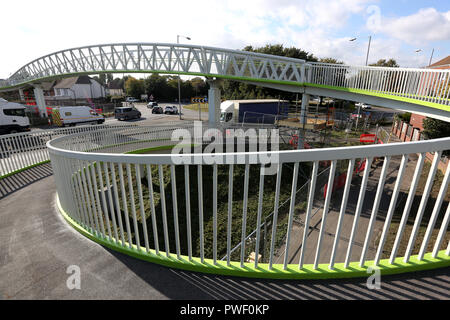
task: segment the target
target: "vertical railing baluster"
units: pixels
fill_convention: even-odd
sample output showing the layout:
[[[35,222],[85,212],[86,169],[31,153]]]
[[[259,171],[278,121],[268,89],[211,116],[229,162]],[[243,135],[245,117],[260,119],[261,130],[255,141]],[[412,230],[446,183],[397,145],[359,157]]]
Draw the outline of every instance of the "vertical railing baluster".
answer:
[[[431,216],[419,251],[418,258],[420,260],[422,260],[425,254],[426,249],[432,233],[434,229],[435,224],[440,211],[441,206],[447,191],[449,185],[450,171],[450,165],[447,165],[447,169],[443,179],[441,185],[434,207]]]
[[[140,210],[141,222],[143,230],[144,238],[144,242],[147,254],[149,251],[149,245],[147,228],[146,221],[146,213],[144,205],[142,186],[141,177],[141,168],[143,172],[143,166],[142,168],[140,164],[136,164],[134,165],[136,176],[136,181],[138,193],[139,202]]]
[[[440,158],[441,154],[441,151],[437,151],[434,156],[430,170],[427,179],[417,213],[411,234],[408,243],[404,258],[405,263],[409,262],[410,257],[412,253],[414,244],[417,236],[422,218],[431,189]]]
[[[119,177],[121,190],[121,194],[124,213],[126,225],[127,234],[128,236],[129,248],[131,249],[133,244],[132,242],[130,226],[129,219],[129,214],[128,210],[127,199],[125,189],[125,185],[123,175],[123,170],[122,163],[117,163],[119,170]]]
[[[135,201],[133,184],[132,179],[131,169],[131,165],[128,163],[126,163],[126,169],[128,180],[128,188],[131,206],[134,230],[137,249],[139,251],[141,250],[140,241],[139,231],[137,223],[136,209],[136,205]]]
[[[383,252],[384,245],[386,241],[393,214],[394,214],[395,209],[404,174],[408,160],[408,155],[403,155],[402,158],[398,173],[397,172],[397,177],[391,197],[391,199],[388,210],[385,220],[381,236],[380,242],[379,242],[374,262],[375,265],[378,266],[380,260]]]
[[[330,260],[329,269],[333,271],[334,267],[335,259],[339,241],[340,239],[340,235],[343,221],[347,205],[348,197],[351,185],[352,178],[355,160],[356,159],[350,159],[349,162],[344,189],[338,221],[331,255]]]
[[[320,257],[321,246],[324,232],[325,232],[326,220],[328,213],[333,189],[336,166],[337,160],[332,160],[329,175],[328,183],[326,187],[326,192],[325,201],[323,209],[321,228],[320,228],[315,257],[314,264],[314,269],[317,269],[319,263]]]
[[[153,179],[151,169],[151,167],[148,163],[146,166],[147,174],[147,178],[149,193],[149,202],[151,211],[151,215],[152,227],[155,250],[155,251],[158,256],[159,252],[159,245],[158,234],[156,216],[153,185]]]
[[[233,164],[230,164],[229,166],[228,197],[228,206],[227,227],[227,264],[229,267],[231,256],[230,258],[231,243],[231,239],[232,217],[232,213],[233,191]]]
[[[255,268],[258,268],[259,246],[260,246],[261,236],[260,236],[262,208],[263,201],[264,185],[264,166],[262,165],[261,164],[260,171],[259,192],[258,201],[257,218],[256,229],[256,233],[255,254],[255,260],[254,264]]]
[[[348,268],[350,262],[354,239],[357,231],[358,222],[362,208],[365,196],[367,183],[372,162],[372,158],[365,158],[365,168],[363,178],[361,184],[358,200],[356,208],[352,227],[348,246],[345,260],[344,264],[345,268]]]
[[[425,157],[425,153],[420,153],[416,166],[416,167],[410,187],[409,193],[405,205],[400,223],[391,253],[389,261],[392,265],[393,264],[397,254],[403,234],[405,228],[407,223],[411,207],[415,197],[416,190],[420,177],[422,170]]]
[[[95,202],[93,205],[95,208],[95,203],[97,204],[96,208],[98,209],[94,212],[96,212],[96,216],[100,225],[101,232],[101,236],[105,238],[106,238],[106,234],[103,221],[102,208],[100,200],[98,187],[97,180],[94,169],[94,166],[98,167],[100,163],[96,162],[94,162],[90,164],[90,169],[91,173],[90,175],[92,179],[93,187],[93,192],[95,197],[95,201],[93,196],[92,201]],[[109,236],[111,239],[111,234],[109,231]],[[109,225],[109,221],[107,221],[108,223]]]
[[[171,174],[172,195],[173,211],[174,223],[176,248],[177,258],[179,259],[181,258],[180,247],[179,231],[178,212],[177,196],[176,181],[175,167],[176,166],[172,165],[170,166]]]
[[[370,245],[370,241],[373,233],[373,228],[374,228],[379,206],[383,192],[387,170],[389,166],[390,160],[390,156],[385,156],[382,169],[378,183],[377,189],[369,223],[366,233],[365,239],[361,255],[360,262],[360,267],[364,266],[367,251]]]
[[[275,248],[275,244],[277,228],[278,216],[279,205],[280,189],[281,180],[282,168],[282,163],[278,163],[277,172],[276,185],[274,207],[272,226],[271,239],[271,243],[269,255],[269,270],[272,269],[273,263],[273,259]]]
[[[218,169],[217,164],[214,164],[213,167],[213,263],[216,264],[217,262],[217,183]]]
[[[109,174],[107,169],[106,162],[103,162],[103,167],[105,176],[106,184],[108,195],[109,207],[111,212],[108,211],[107,203],[104,188],[104,181],[102,172],[101,167],[101,162],[97,162],[97,172],[99,179],[101,187],[100,191],[103,207],[104,216],[106,220],[108,233],[111,241],[112,234],[111,231],[109,214],[113,223],[114,240],[117,244],[119,240],[116,223],[112,196],[111,195],[111,187],[109,179]]]
[[[110,164],[111,177],[113,192],[111,191],[111,187],[109,184],[109,178],[108,167],[106,162],[104,162],[104,166],[105,176],[107,182],[108,192],[108,196],[110,200],[109,202],[111,209],[111,216],[117,215],[117,217],[119,228],[121,243],[125,248],[125,242],[124,231],[120,206],[119,192],[117,182],[117,178],[115,169],[115,165],[112,161]],[[113,206],[112,198],[115,201]],[[114,198],[113,197],[112,193],[114,194]]]
[[[304,256],[307,240],[309,230],[309,226],[314,199],[315,189],[317,179],[317,175],[319,163],[318,161],[314,161],[313,166],[310,185],[308,201],[306,214],[305,219],[304,231],[302,239],[300,255],[299,260],[299,269],[302,269],[304,260]]]
[[[186,215],[187,235],[188,249],[188,253],[189,261],[193,260],[192,259],[192,244],[191,223],[191,218],[190,197],[190,192],[189,171],[189,165],[185,164],[187,165],[184,165],[185,171],[185,177],[186,207]]]
[[[167,217],[166,206],[164,179],[163,173],[163,169],[162,165],[158,165],[159,179],[161,200],[160,198],[162,214],[163,225],[164,239],[166,256],[168,257],[170,254],[170,247],[168,233]]]
[[[293,177],[291,192],[291,195],[288,221],[287,232],[284,257],[283,269],[286,270],[288,262],[289,256],[289,246],[291,235],[293,220],[293,219],[295,212],[295,205],[297,189],[297,185],[299,168],[299,163],[297,162],[294,164]]]
[[[245,241],[246,237],[247,221],[247,215],[248,197],[249,175],[249,169],[250,165],[246,163],[245,167],[244,184],[243,206],[242,226],[241,237],[241,255],[240,264],[242,268],[244,266],[245,252]]]

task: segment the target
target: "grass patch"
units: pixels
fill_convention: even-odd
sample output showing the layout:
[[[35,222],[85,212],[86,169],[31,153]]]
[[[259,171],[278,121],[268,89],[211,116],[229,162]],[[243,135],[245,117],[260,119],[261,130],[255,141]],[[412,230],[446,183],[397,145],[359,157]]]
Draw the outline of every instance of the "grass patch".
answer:
[[[202,112],[207,112],[209,109],[209,104],[207,103],[198,103],[194,104],[191,104],[183,106],[182,108],[198,111],[199,109],[200,108]]]

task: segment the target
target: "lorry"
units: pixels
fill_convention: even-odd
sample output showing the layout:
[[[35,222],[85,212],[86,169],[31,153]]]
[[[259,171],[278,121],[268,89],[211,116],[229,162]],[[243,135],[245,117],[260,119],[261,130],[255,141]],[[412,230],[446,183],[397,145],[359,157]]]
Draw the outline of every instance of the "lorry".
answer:
[[[52,108],[52,120],[55,125],[63,127],[67,125],[70,126],[74,126],[81,123],[101,124],[105,122],[105,119],[103,115],[99,115],[95,110],[88,106],[66,106],[64,107],[56,107]]]
[[[274,124],[277,118],[286,118],[288,114],[289,102],[285,100],[269,99],[258,99],[256,100],[227,100],[222,102],[220,107],[221,113],[220,121],[230,123],[255,123]]]
[[[18,103],[8,102],[7,100],[0,98],[0,134],[7,134],[21,132],[30,130],[30,122],[28,118],[25,113],[26,108],[22,105]]]

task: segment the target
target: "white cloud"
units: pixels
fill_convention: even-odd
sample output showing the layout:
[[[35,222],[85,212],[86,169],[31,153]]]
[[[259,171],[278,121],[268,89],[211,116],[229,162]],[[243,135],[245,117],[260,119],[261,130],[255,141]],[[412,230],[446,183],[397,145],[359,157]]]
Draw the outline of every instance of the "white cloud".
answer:
[[[420,9],[417,13],[407,16],[395,18],[382,18],[381,26],[375,26],[371,31],[380,31],[385,34],[412,44],[419,44],[430,41],[450,41],[450,11],[446,12],[440,12],[433,8],[427,8],[425,9]]]
[[[158,1],[130,0],[126,1],[116,0],[101,1],[79,0],[69,5],[61,1],[49,0],[25,2],[9,1],[2,4],[2,34],[0,54],[0,78],[5,78],[25,64],[43,55],[56,51],[73,47],[105,43],[130,42],[176,42],[177,34],[190,36],[192,40],[179,39],[184,43],[239,49],[247,45],[260,46],[270,43],[280,43],[286,46],[296,46],[311,52],[320,57],[334,57],[349,63],[364,64],[367,42],[362,37],[356,42],[349,42],[348,38],[354,34],[335,36],[350,25],[354,16],[367,17],[367,8],[379,0],[234,0]],[[402,18],[382,20],[391,23],[392,33],[388,31],[387,24],[382,31],[391,36],[408,39],[414,38],[411,34],[425,34],[424,39],[448,38],[450,13],[440,13],[433,9],[425,9],[414,15]],[[401,55],[401,42],[388,39],[384,42],[376,35],[372,47],[373,57],[396,57]],[[414,19],[423,20],[421,30],[409,31]],[[350,31],[357,33],[362,26],[356,26]],[[411,56],[406,61],[415,62]]]

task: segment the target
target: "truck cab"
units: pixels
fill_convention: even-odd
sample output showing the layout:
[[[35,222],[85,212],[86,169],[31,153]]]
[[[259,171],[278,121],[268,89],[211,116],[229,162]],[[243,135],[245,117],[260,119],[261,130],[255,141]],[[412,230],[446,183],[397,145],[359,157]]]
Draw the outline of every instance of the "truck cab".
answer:
[[[220,121],[223,122],[234,122],[235,106],[234,101],[223,101],[221,104],[220,108],[221,110]]]
[[[25,113],[26,108],[22,105],[17,103],[8,102],[7,100],[0,98],[0,134],[7,134],[21,132],[30,130],[30,122],[28,118]]]

